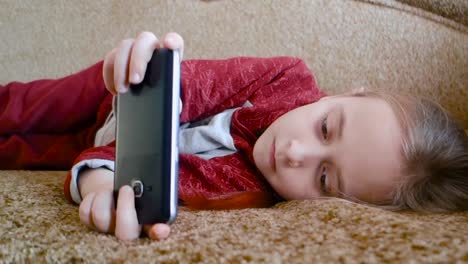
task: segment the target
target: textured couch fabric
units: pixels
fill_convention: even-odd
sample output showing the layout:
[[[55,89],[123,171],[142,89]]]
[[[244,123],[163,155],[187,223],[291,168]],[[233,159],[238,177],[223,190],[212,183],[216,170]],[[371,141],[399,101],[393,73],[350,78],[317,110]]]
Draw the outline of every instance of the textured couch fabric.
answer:
[[[160,34],[170,31],[180,32],[186,42],[185,58],[224,58],[234,56],[267,56],[288,55],[303,58],[314,72],[321,87],[332,94],[363,86],[375,89],[386,89],[427,96],[443,104],[468,127],[468,56],[467,1],[407,0],[255,0],[171,0],[57,1],[49,0],[29,1],[1,0],[0,5],[0,83],[59,77],[75,72],[99,60],[123,38],[132,37],[144,29]],[[214,212],[208,211],[196,212],[182,209],[169,239],[165,241],[152,241],[144,239],[129,243],[117,241],[114,237],[89,230],[79,223],[77,206],[66,203],[62,193],[62,183],[66,172],[24,171],[0,171],[0,263],[38,262],[142,262],[152,260],[162,263],[230,262],[301,263],[351,263],[410,262],[459,263],[468,262],[468,213],[436,214],[396,213],[336,199],[313,201],[289,201],[272,208]]]
[[[315,201],[292,201],[280,204],[272,208],[225,211],[193,211],[181,210],[169,239],[162,242],[145,239],[127,243],[117,241],[113,236],[95,233],[82,225],[77,216],[77,208],[67,203],[61,194],[64,172],[0,171],[0,262],[12,263],[27,262],[33,263],[52,262],[68,263],[77,262],[100,263],[104,262],[119,263],[126,261],[130,263],[244,263],[252,262],[279,263],[408,263],[415,261],[422,263],[461,263],[468,261],[468,213],[436,214],[395,213],[336,199]]]
[[[436,1],[432,0],[397,0],[400,2],[408,4],[428,11],[436,14],[450,19],[468,26],[468,1],[460,0],[440,0]]]

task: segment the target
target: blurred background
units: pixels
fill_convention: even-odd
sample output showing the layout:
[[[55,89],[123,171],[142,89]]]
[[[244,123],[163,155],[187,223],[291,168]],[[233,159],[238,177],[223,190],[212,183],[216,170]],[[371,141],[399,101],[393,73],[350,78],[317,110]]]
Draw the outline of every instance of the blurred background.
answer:
[[[160,36],[166,32],[175,31],[181,34],[186,42],[185,59],[195,58],[212,59],[240,56],[295,56],[304,59],[315,74],[321,88],[331,93],[336,93],[364,86],[373,89],[386,89],[428,96],[444,105],[468,126],[468,48],[467,25],[468,0],[443,1],[433,0],[287,0],[216,0],[212,1],[192,0],[141,0],[137,1],[115,0],[89,0],[75,1],[53,0],[21,1],[15,0],[0,0],[0,83],[5,84],[11,81],[28,81],[41,78],[56,78],[76,72],[104,58],[105,54],[125,38],[134,37],[141,31],[151,31]]]

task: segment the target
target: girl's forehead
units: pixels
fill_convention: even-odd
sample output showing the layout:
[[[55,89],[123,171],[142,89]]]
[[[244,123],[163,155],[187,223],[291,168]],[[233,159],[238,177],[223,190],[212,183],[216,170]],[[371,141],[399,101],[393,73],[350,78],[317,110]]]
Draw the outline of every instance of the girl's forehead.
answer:
[[[340,162],[342,167],[344,180],[348,194],[359,198],[369,202],[386,198],[389,191],[399,179],[402,165],[401,147],[402,137],[399,122],[390,105],[382,99],[374,98],[358,97],[343,101],[344,112],[346,120],[346,124],[343,129],[343,134],[342,141],[339,143],[343,153],[340,158]]]

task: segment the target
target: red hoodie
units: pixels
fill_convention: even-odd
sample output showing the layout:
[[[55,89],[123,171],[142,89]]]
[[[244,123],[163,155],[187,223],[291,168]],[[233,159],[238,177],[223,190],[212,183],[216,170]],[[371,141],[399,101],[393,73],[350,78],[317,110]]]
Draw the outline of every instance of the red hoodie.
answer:
[[[260,134],[276,119],[283,114],[295,108],[315,101],[325,94],[319,90],[312,74],[303,61],[290,57],[258,58],[239,57],[225,60],[187,60],[182,63],[181,96],[183,107],[180,119],[181,123],[197,121],[228,109],[242,106],[247,100],[254,106],[241,108],[235,111],[232,117],[230,132],[237,150],[235,154],[204,160],[194,155],[181,153],[179,161],[179,196],[180,200],[199,195],[209,198],[226,194],[247,191],[269,191],[269,186],[255,166],[252,153],[254,144]],[[0,169],[45,169],[69,170],[73,165],[86,160],[100,159],[113,163],[115,152],[115,141],[106,146],[93,147],[96,132],[104,123],[112,107],[112,96],[105,88],[102,77],[102,61],[87,69],[70,76],[54,80],[40,80],[28,83],[14,82],[0,87]],[[65,195],[71,201],[70,185],[72,178],[69,172],[64,185]]]

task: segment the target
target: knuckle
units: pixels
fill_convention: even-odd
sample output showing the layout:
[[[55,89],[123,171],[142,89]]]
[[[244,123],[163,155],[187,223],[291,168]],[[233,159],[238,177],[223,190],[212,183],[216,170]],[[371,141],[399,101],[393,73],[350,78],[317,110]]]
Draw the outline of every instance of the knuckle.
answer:
[[[178,38],[179,35],[175,32],[170,32],[166,34],[169,36]]]
[[[115,57],[115,54],[117,50],[117,48],[113,48],[111,51],[106,54],[104,60],[106,61],[110,60],[114,55]]]
[[[93,222],[97,229],[102,232],[108,232],[112,221],[111,216],[111,209],[112,211],[111,204],[112,200],[109,196],[112,194],[107,191],[99,191],[96,195],[96,202],[93,206],[92,211]]]
[[[90,208],[86,206],[81,206],[80,204],[79,211],[79,215],[81,222],[87,225],[91,224],[90,223],[89,218],[90,220],[91,213]]]
[[[82,220],[82,222],[86,221],[86,223],[89,218],[90,214],[89,210],[88,210],[82,206],[80,206],[79,211],[80,220]]]
[[[178,33],[174,32],[171,32],[167,34],[181,43],[183,43],[183,39]]]
[[[108,215],[102,212],[94,212],[93,215],[93,220],[95,227],[101,231],[107,231],[107,228],[109,220]]]

